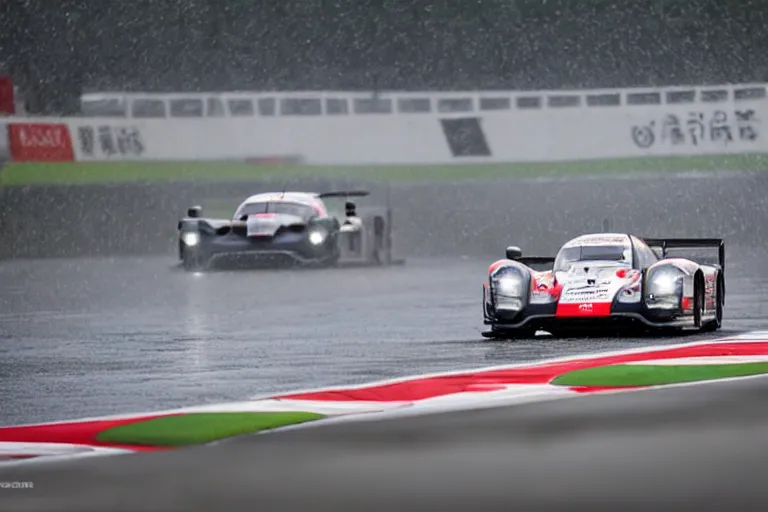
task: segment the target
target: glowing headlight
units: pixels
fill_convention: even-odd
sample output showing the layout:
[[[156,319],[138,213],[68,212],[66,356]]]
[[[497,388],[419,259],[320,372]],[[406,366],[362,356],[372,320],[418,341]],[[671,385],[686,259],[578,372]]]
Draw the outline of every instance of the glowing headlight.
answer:
[[[662,272],[652,276],[650,290],[655,295],[671,295],[676,294],[677,284],[681,276],[680,275],[668,272]]]
[[[327,232],[323,230],[319,229],[315,229],[310,232],[308,237],[311,244],[315,245],[319,245],[323,243],[327,236]]]
[[[511,275],[506,275],[496,280],[495,287],[498,294],[507,297],[522,297],[523,286],[522,277],[513,274]]]
[[[186,232],[181,235],[182,240],[186,246],[194,246],[198,244],[200,240],[199,234],[192,232]]]

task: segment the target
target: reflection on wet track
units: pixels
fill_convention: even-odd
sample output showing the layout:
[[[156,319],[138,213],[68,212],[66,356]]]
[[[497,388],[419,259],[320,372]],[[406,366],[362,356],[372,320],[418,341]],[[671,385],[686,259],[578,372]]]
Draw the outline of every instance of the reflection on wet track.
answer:
[[[680,338],[649,339],[541,339],[491,343],[481,338],[480,286],[489,261],[476,259],[412,260],[405,267],[316,271],[228,272],[194,275],[178,271],[172,258],[117,258],[0,261],[0,387],[3,391],[2,424],[14,424],[140,411],[232,400],[310,387],[357,383],[421,373],[481,367],[637,345],[680,342]],[[743,251],[729,259],[724,333],[766,327],[765,286],[768,276],[752,277],[758,267],[751,251]],[[684,339],[701,339],[699,334]]]

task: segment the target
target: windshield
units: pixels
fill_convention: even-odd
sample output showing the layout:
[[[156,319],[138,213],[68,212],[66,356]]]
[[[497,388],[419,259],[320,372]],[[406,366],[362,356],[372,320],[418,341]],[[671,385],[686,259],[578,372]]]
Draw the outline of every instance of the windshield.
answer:
[[[246,204],[240,210],[237,215],[238,220],[244,220],[250,215],[262,213],[270,213],[294,215],[300,217],[304,220],[308,220],[312,217],[317,215],[316,210],[311,206],[304,204],[282,201],[276,201],[272,202],[262,202]]]
[[[631,264],[631,249],[623,245],[599,245],[595,246],[577,246],[564,248],[559,253],[555,261],[554,268],[555,271],[568,271],[573,263],[579,261],[617,261]]]

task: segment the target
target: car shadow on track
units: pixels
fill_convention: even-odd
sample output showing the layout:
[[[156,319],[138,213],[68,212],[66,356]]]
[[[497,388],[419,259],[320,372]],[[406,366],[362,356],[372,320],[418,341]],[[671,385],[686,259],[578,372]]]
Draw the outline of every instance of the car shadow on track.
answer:
[[[598,342],[615,340],[624,342],[654,340],[672,341],[676,340],[697,341],[710,340],[743,334],[748,331],[733,329],[723,329],[713,332],[703,332],[696,330],[668,331],[655,332],[651,331],[624,332],[618,331],[611,331],[593,332],[581,334],[556,335],[543,331],[538,332],[533,336],[513,336],[502,338],[484,338],[479,341],[487,343],[543,342],[562,341],[579,341]]]
[[[508,364],[534,363],[546,359],[564,357],[577,357],[584,354],[606,352],[636,348],[646,348],[651,349],[668,345],[675,345],[715,340],[744,333],[746,331],[732,330],[722,330],[712,333],[702,333],[694,331],[663,335],[650,333],[643,333],[623,336],[609,335],[583,337],[571,336],[556,337],[548,334],[510,339],[482,339],[476,344],[488,348],[483,358],[493,365]]]

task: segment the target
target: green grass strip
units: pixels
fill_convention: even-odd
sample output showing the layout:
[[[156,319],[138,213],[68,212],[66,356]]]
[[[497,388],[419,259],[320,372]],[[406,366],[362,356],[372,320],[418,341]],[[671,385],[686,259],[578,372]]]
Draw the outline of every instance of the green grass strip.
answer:
[[[234,413],[199,413],[162,417],[112,428],[98,434],[97,439],[103,442],[131,445],[166,446],[182,446],[206,443],[225,438],[262,431],[295,424],[322,419],[323,415],[304,412],[255,412],[238,412]]]
[[[66,163],[9,163],[0,170],[0,186],[11,186],[41,184],[76,184],[148,181],[177,181],[182,180],[227,181],[308,176],[322,178],[354,178],[380,181],[447,180],[475,178],[491,179],[550,176],[615,174],[637,172],[668,172],[730,170],[760,170],[768,167],[768,154],[739,154],[741,155],[659,157],[550,162],[491,164],[414,165],[410,166],[296,166],[262,165],[233,162],[88,162]]]
[[[566,386],[646,386],[661,385],[738,377],[768,373],[768,362],[757,362],[753,363],[696,365],[612,365],[572,371],[553,379],[552,384]]]

